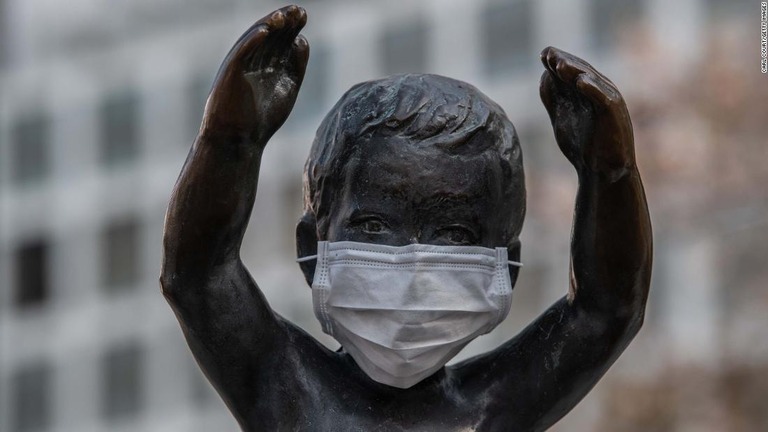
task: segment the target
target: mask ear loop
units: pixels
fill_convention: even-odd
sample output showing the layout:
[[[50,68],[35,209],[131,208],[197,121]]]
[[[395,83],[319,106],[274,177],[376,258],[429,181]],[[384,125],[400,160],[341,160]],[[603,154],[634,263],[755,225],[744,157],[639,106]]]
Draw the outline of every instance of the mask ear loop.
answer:
[[[310,256],[301,257],[296,259],[296,262],[299,263],[317,259],[317,255],[308,255]]]
[[[508,265],[511,265],[517,267],[523,267],[523,264],[521,262],[515,261],[508,261]]]

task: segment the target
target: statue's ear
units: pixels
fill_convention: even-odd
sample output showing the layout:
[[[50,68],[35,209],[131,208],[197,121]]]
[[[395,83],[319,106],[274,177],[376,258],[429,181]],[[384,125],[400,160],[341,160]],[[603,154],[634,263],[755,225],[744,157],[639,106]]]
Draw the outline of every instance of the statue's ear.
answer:
[[[316,219],[313,213],[305,213],[299,221],[296,228],[296,239],[297,257],[300,258],[317,254],[317,244],[318,240]],[[308,260],[299,263],[301,269],[309,286],[311,286],[315,272],[316,260]]]
[[[508,259],[511,261],[515,261],[520,262],[521,248],[520,240],[516,238],[508,243],[507,247],[508,253]],[[509,270],[510,278],[512,287],[514,288],[519,273],[520,267],[511,265],[508,266]]]

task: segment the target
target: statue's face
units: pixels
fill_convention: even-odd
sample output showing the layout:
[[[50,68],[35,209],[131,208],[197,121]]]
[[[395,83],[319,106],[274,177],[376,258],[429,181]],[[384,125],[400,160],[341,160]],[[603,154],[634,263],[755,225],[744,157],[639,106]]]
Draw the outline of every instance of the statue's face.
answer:
[[[341,193],[330,209],[326,241],[353,241],[400,246],[415,243],[442,245],[477,245],[491,248],[508,246],[509,215],[513,213],[509,203],[502,199],[503,182],[500,163],[492,154],[472,155],[451,155],[433,147],[421,148],[417,145],[402,142],[404,138],[396,136],[374,138],[357,146],[356,153],[349,158],[339,184],[333,186],[341,188]]]

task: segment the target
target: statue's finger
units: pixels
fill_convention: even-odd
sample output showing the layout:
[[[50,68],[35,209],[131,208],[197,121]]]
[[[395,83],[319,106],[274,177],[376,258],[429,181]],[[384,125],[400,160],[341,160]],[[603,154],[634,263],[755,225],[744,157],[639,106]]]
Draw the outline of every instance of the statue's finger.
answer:
[[[554,75],[556,75],[556,69],[557,64],[556,59],[556,48],[550,46],[546,48],[542,53],[541,58],[542,62],[547,70],[551,72]]]
[[[591,101],[596,108],[603,109],[608,109],[621,103],[622,99],[619,93],[611,84],[607,83],[599,77],[592,74],[584,74],[579,76],[576,83],[577,89]]]
[[[305,10],[301,7],[295,5],[291,5],[283,9],[284,12],[289,22],[292,27],[298,27],[298,31],[305,26],[307,19],[307,15]]]
[[[262,19],[253,24],[248,30],[241,35],[235,43],[225,59],[224,64],[233,64],[242,65],[247,63],[255,50],[255,48],[262,44],[268,34],[268,29]]]
[[[580,93],[586,96],[592,103],[598,107],[603,107],[607,105],[609,101],[606,95],[591,75],[587,74],[581,74],[576,81],[576,86]]]
[[[541,75],[539,90],[541,100],[550,117],[553,117],[554,113],[557,88],[553,75],[550,71],[546,71]]]
[[[549,60],[549,54],[552,48],[554,47],[548,46],[541,51],[540,56],[540,60],[545,68],[548,70],[552,70],[550,69]]]
[[[291,62],[291,73],[296,81],[299,85],[303,80],[304,75],[307,67],[310,49],[307,40],[303,35],[300,35],[295,38],[292,46],[290,62]]]
[[[237,57],[243,65],[249,67],[255,63],[255,60],[263,49],[265,43],[269,36],[270,32],[268,26],[262,23],[258,28],[256,28],[248,38],[243,41],[243,43],[239,48]]]
[[[286,60],[290,61],[290,52],[293,48],[292,45],[306,22],[306,14],[302,8],[294,5],[282,8],[271,15],[267,23],[270,29],[270,34],[265,41],[256,59],[258,68],[273,67],[278,63]]]
[[[591,67],[587,64],[585,62],[579,61],[579,59],[564,52],[559,52],[555,54],[556,67],[555,68],[557,77],[563,82],[571,85],[575,85],[577,80],[580,75],[590,72]]]

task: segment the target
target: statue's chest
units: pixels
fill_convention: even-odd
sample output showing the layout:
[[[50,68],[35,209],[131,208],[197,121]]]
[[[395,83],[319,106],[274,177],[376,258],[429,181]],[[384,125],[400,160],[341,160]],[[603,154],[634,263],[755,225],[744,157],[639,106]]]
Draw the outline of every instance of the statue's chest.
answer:
[[[361,407],[354,404],[347,407],[341,406],[331,406],[324,409],[309,408],[304,412],[300,421],[286,424],[284,428],[277,430],[306,431],[359,431],[363,432],[378,431],[394,432],[417,431],[429,432],[436,431],[476,431],[477,420],[466,413],[458,413],[454,410],[434,409],[430,412],[424,412],[421,417],[408,410],[387,409],[379,410],[373,408]]]
[[[433,385],[425,385],[403,390],[375,386],[359,371],[333,361],[326,363],[318,362],[309,368],[305,357],[305,363],[289,372],[290,368],[274,368],[260,398],[252,404],[244,429],[251,431],[267,430],[284,431],[447,431],[474,431],[482,419],[485,409],[477,404],[478,398],[466,397],[448,385],[438,382]]]
[[[440,392],[416,394],[405,392],[378,394],[356,389],[353,384],[345,388],[323,389],[306,394],[307,398],[305,406],[307,416],[303,420],[294,430],[321,431],[390,431],[474,431],[474,425],[479,423],[480,413],[474,404]]]

